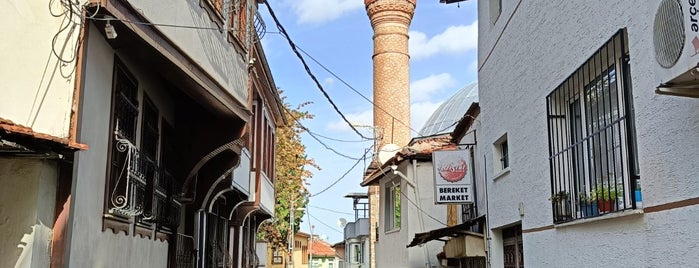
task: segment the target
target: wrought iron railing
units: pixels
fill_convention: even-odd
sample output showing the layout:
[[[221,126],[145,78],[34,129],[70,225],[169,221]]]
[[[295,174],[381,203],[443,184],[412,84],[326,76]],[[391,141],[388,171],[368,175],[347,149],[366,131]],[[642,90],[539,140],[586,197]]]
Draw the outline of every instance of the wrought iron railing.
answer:
[[[194,248],[194,237],[179,233],[177,235],[177,240],[175,256],[175,266],[178,268],[191,268],[195,267],[196,261],[196,251]]]
[[[126,217],[131,217],[141,215],[144,209],[145,190],[146,184],[144,173],[142,172],[143,164],[140,158],[140,154],[138,148],[127,139],[121,138],[118,132],[115,132],[115,149],[120,153],[125,154],[123,165],[118,173],[117,178],[113,178],[115,182],[110,190],[110,204],[109,213]]]

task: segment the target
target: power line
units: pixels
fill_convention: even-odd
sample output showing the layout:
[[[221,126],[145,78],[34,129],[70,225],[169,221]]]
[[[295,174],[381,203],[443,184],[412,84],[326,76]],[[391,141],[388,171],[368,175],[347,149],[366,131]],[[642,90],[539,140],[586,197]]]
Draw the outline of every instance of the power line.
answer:
[[[366,154],[372,150],[373,146],[372,144],[365,152],[364,151],[363,157],[356,162],[355,162],[353,166],[348,170],[339,178],[331,184],[324,189],[315,194],[308,196],[310,197],[314,197],[319,195],[326,191],[332,187],[344,178],[361,162],[366,158]]]
[[[333,108],[350,127],[356,134],[365,139],[370,139],[357,130],[349,121],[346,117],[340,110],[324,89],[318,80],[315,76],[311,71],[310,68],[303,57],[298,50],[297,47],[288,34],[285,29],[281,24],[276,15],[272,9],[269,1],[265,1],[265,3],[269,12],[281,34],[288,42],[296,56],[300,60],[304,67],[307,73],[314,82],[317,88],[322,92],[325,97],[329,102]]]
[[[220,31],[223,29],[219,27],[203,27],[199,26],[181,25],[175,24],[159,23],[155,23],[136,21],[124,19],[120,19],[111,17],[95,18],[97,17],[87,17],[87,19],[98,21],[117,21],[146,26],[158,26],[176,28],[194,29],[199,30],[211,30]],[[229,29],[225,29],[228,31],[248,31],[245,29],[237,30]],[[263,33],[267,33],[280,34],[280,32],[275,32],[263,31]]]
[[[312,218],[321,224],[339,233],[344,233],[344,232],[337,229],[325,223],[321,220],[317,218],[311,214],[307,212],[307,214]]]
[[[354,92],[370,103],[372,106],[377,108],[383,112],[387,114],[396,121],[401,124],[408,127],[409,129],[417,134],[419,132],[410,127],[409,123],[404,122],[394,116],[388,111],[382,107],[376,104],[370,99],[364,95],[340,77],[335,73],[325,66],[304,50],[300,47],[297,46],[297,48],[314,62],[327,72],[337,79],[343,84],[349,88]]]
[[[410,203],[423,214],[426,215],[433,220],[445,226],[447,226],[447,224],[436,218],[427,212],[423,210],[420,206],[413,201],[412,201],[401,189],[400,194],[405,197],[406,200]],[[385,176],[389,175],[387,174],[381,169],[379,169],[381,173]],[[420,198],[418,197],[416,196],[416,198]]]
[[[319,209],[323,210],[340,214],[348,215],[349,216],[353,216],[355,215],[351,213],[343,212],[326,208],[316,206],[308,205],[308,206]]]

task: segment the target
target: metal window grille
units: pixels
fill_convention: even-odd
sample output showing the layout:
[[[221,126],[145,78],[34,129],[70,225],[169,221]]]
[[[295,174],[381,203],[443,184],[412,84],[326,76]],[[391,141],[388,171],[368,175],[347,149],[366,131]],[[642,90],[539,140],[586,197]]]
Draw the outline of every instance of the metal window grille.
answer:
[[[628,49],[625,30],[620,30],[591,57],[551,93],[547,97],[547,109],[550,162],[551,198],[554,223],[559,223],[582,218],[588,218],[619,211],[635,208],[634,194],[635,184],[638,175],[633,169],[636,158],[634,151],[635,137],[632,123],[631,88],[629,76]]]

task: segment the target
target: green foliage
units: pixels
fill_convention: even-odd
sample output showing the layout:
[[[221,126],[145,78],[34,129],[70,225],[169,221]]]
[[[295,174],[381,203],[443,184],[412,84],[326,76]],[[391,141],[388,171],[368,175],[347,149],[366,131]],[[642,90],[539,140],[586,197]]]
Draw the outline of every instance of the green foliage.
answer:
[[[282,111],[287,125],[277,127],[276,138],[277,149],[275,163],[276,167],[275,190],[275,216],[273,220],[265,222],[258,230],[258,239],[267,241],[270,247],[281,249],[286,249],[290,226],[290,210],[293,201],[294,215],[294,232],[298,231],[299,224],[305,212],[295,209],[307,207],[309,194],[306,179],[312,177],[312,173],[303,167],[309,166],[319,169],[315,162],[305,154],[306,147],[302,144],[300,136],[305,130],[297,121],[314,118],[308,112],[299,110],[308,103],[300,104],[296,109],[292,109],[288,103],[284,102],[284,106],[287,111]],[[282,97],[282,102],[287,98]]]
[[[613,200],[617,200],[618,197],[623,196],[623,185],[617,184],[619,185],[612,185],[611,187],[605,184],[601,184],[596,187],[592,189],[590,194],[590,198],[596,200],[602,200],[606,201]]]

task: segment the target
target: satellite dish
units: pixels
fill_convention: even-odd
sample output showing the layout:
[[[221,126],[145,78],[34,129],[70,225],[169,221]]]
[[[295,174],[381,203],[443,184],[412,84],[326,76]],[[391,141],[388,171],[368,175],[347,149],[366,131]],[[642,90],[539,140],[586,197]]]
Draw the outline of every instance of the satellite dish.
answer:
[[[388,161],[388,160],[395,156],[395,155],[401,148],[401,147],[395,144],[387,144],[383,146],[382,146],[378,153],[378,159],[382,165]]]
[[[347,220],[343,218],[339,218],[337,221],[337,223],[338,227],[343,228],[346,226],[347,222]]]

